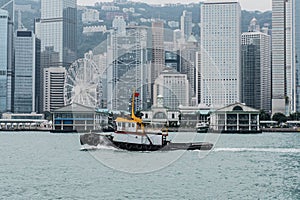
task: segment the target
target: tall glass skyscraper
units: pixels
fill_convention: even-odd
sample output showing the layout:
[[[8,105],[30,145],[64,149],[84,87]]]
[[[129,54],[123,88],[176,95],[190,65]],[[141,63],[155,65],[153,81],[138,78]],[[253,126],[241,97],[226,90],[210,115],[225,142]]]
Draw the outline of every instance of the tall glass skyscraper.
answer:
[[[191,36],[192,30],[192,12],[187,12],[189,11],[184,10],[182,15],[181,18],[180,27],[181,25],[181,31],[183,38],[187,39],[186,40]]]
[[[241,71],[240,57],[241,39],[241,9],[240,5],[237,1],[227,0],[229,1],[212,0],[208,0],[201,5],[201,63],[200,67],[201,83],[201,103],[218,107],[234,103],[240,101],[241,85],[241,79],[240,75]]]
[[[7,69],[8,61],[7,56],[8,50],[7,52],[8,46],[8,20],[8,13],[6,10],[0,9],[0,31],[1,29],[0,36],[0,92],[0,112],[4,112],[6,111],[7,101],[6,103],[7,97]]]
[[[297,1],[291,0],[273,0],[272,3],[272,113],[280,112],[287,115],[292,112],[296,111],[296,82],[295,51],[295,27],[294,23],[295,19],[295,14],[294,10],[293,5]]]
[[[36,111],[36,105],[35,107],[36,99],[36,91],[35,87],[37,82],[36,79],[36,71],[39,67],[36,62],[39,59],[36,59],[37,52],[39,52],[39,50],[36,51],[36,43],[36,39],[34,33],[31,31],[21,30],[17,30],[14,42],[15,52],[15,74],[14,94],[14,98],[13,111],[16,113],[30,113]]]
[[[258,109],[262,109],[268,112],[271,110],[271,40],[270,36],[257,30],[249,29],[249,32],[242,33],[242,102],[251,107]],[[257,22],[254,18],[251,22],[251,24],[257,26]]]
[[[11,111],[12,111],[12,107],[13,97],[12,98],[13,90],[13,68],[14,70],[13,63],[13,35],[14,13],[14,0],[0,0],[0,8],[8,12],[6,13],[2,12],[1,10],[2,16],[1,20],[2,26],[6,26],[8,28],[1,29],[1,35],[0,37],[5,37],[7,41],[1,40],[0,42],[2,47],[0,51],[7,51],[3,54],[0,55],[3,56],[5,55],[4,61],[3,59],[1,63],[6,63],[4,67],[4,64],[0,67],[2,69],[6,68],[5,71],[5,75],[3,71],[0,74],[1,78],[0,84],[0,88],[3,89],[0,95],[0,112]]]
[[[296,74],[296,111],[299,112],[300,112],[300,2],[295,0],[294,3],[293,7],[294,9],[294,16],[295,14],[294,20],[294,24],[295,30],[294,34],[295,38],[295,56]]]
[[[41,0],[41,8],[40,31],[39,35],[41,40],[41,52],[45,51],[46,47],[53,47],[55,52],[59,53],[59,62],[63,66],[69,66],[76,58],[77,45],[76,44],[76,32],[77,10],[76,6],[77,6],[76,0]]]

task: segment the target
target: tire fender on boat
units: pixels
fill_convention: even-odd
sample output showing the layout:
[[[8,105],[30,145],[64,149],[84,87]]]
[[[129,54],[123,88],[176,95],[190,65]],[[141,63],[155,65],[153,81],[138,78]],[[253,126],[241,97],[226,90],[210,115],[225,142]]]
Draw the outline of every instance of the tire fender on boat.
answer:
[[[124,145],[126,146],[126,148],[130,150],[132,147],[132,146],[133,145],[129,144]]]

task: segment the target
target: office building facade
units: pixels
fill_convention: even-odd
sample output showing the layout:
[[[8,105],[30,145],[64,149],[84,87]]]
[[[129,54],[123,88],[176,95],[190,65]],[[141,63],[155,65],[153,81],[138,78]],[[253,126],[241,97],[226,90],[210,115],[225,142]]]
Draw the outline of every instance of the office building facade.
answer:
[[[3,39],[6,38],[7,41],[1,40],[1,46],[4,47],[0,49],[6,53],[2,54],[3,58],[2,63],[6,63],[1,66],[0,83],[0,88],[4,91],[0,95],[0,112],[7,112],[5,111],[12,112],[13,92],[13,81],[14,83],[13,77],[14,69],[13,64],[14,66],[13,49],[13,43],[14,21],[14,0],[0,0],[0,8],[2,17],[0,18],[3,29],[1,29],[1,36]]]
[[[13,109],[14,113],[30,113],[36,111],[36,102],[38,94],[37,93],[36,87],[40,83],[36,79],[36,73],[39,69],[39,49],[40,45],[39,44],[39,40],[36,40],[34,33],[32,31],[22,30],[17,30],[15,36],[14,42],[15,54],[15,68],[14,79],[16,80],[14,86],[14,98]]]
[[[271,40],[270,36],[257,30],[258,31],[247,32],[242,34],[242,92],[242,102],[251,107],[255,108],[259,110],[264,110],[267,112],[271,111]]]
[[[181,28],[182,38],[184,38],[186,40],[189,38],[192,33],[192,12],[187,12],[189,11],[184,10],[182,15],[181,18],[180,24]]]
[[[63,107],[65,103],[64,102],[64,85],[66,73],[66,69],[63,67],[50,67],[44,69],[44,82],[43,99],[44,97],[43,104],[43,110],[46,111],[50,112],[54,110],[55,109]]]
[[[118,32],[118,29],[112,29],[108,37],[108,43],[107,50],[108,48],[107,59],[108,59],[107,66],[104,77],[106,78],[107,92],[105,92],[107,96],[107,108],[111,110],[128,111],[128,103],[134,88],[139,95],[140,100],[137,104],[139,109],[142,109],[146,107],[148,92],[148,83],[150,76],[150,72],[149,61],[147,51],[147,27],[135,26],[130,26],[125,29],[125,32]]]
[[[236,1],[227,1],[209,0],[201,5],[201,59],[201,65],[199,70],[201,75],[201,104],[214,105],[215,107],[219,107],[240,101],[241,91],[240,47],[241,41],[241,9],[240,4]]]
[[[76,33],[77,31],[76,27],[77,19],[77,9],[76,0],[41,0],[41,18],[36,26],[39,27],[39,32],[38,34],[41,40],[41,50],[42,52],[46,50],[46,47],[53,47],[54,51],[59,53],[59,58],[58,62],[63,66],[67,67],[76,59],[77,53]]]
[[[178,109],[179,106],[188,106],[189,104],[189,82],[186,74],[182,74],[178,72],[173,68],[168,67],[163,70],[155,81],[153,90],[154,92],[154,104],[152,105],[156,106],[159,104],[158,100],[159,95],[163,97],[163,106],[170,109]]]
[[[294,33],[295,45],[295,55],[296,81],[296,102],[295,100],[296,107],[296,111],[299,112],[300,112],[300,2],[298,1],[294,1],[293,8],[295,9],[293,10],[294,16],[294,25],[295,29]]]
[[[294,46],[293,35],[294,28],[293,27],[293,1],[279,0],[273,0],[272,3],[272,114],[279,112],[283,113],[287,115],[295,110],[295,71],[293,51]]]
[[[0,36],[0,91],[1,89],[0,98],[0,112],[5,112],[7,108],[7,78],[8,54],[7,56],[8,50],[7,52],[8,46],[8,13],[6,10],[0,9],[0,27],[1,31]]]

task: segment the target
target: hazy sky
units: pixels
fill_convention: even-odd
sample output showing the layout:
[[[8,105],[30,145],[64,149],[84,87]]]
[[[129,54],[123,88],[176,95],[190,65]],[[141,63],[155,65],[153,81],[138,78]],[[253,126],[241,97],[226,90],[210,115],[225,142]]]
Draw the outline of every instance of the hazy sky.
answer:
[[[239,1],[241,5],[242,9],[247,10],[258,10],[262,11],[271,10],[272,4],[272,0],[239,0]],[[141,1],[149,4],[153,4],[172,3],[176,3],[181,2],[179,3],[185,4],[195,2],[199,2],[199,0],[132,0],[135,1]],[[94,5],[95,2],[109,2],[113,0],[77,0],[78,4],[81,5]]]

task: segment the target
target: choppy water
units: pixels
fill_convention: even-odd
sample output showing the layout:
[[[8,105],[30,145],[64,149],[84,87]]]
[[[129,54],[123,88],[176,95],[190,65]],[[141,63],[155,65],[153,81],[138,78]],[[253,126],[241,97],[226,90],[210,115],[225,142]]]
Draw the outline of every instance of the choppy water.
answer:
[[[153,153],[129,152],[103,148],[92,152],[80,151],[78,135],[65,134],[61,135],[45,133],[2,133],[0,135],[0,199],[171,199],[280,199],[300,199],[300,133],[265,133],[258,135],[222,135],[219,139],[214,150],[200,160],[199,151],[181,152],[179,157],[165,166],[162,162],[174,156],[174,152],[159,152]],[[129,169],[150,169],[147,173],[134,174],[123,172]],[[162,169],[152,170],[152,162],[163,165]],[[199,134],[197,139],[202,139],[203,135]]]

